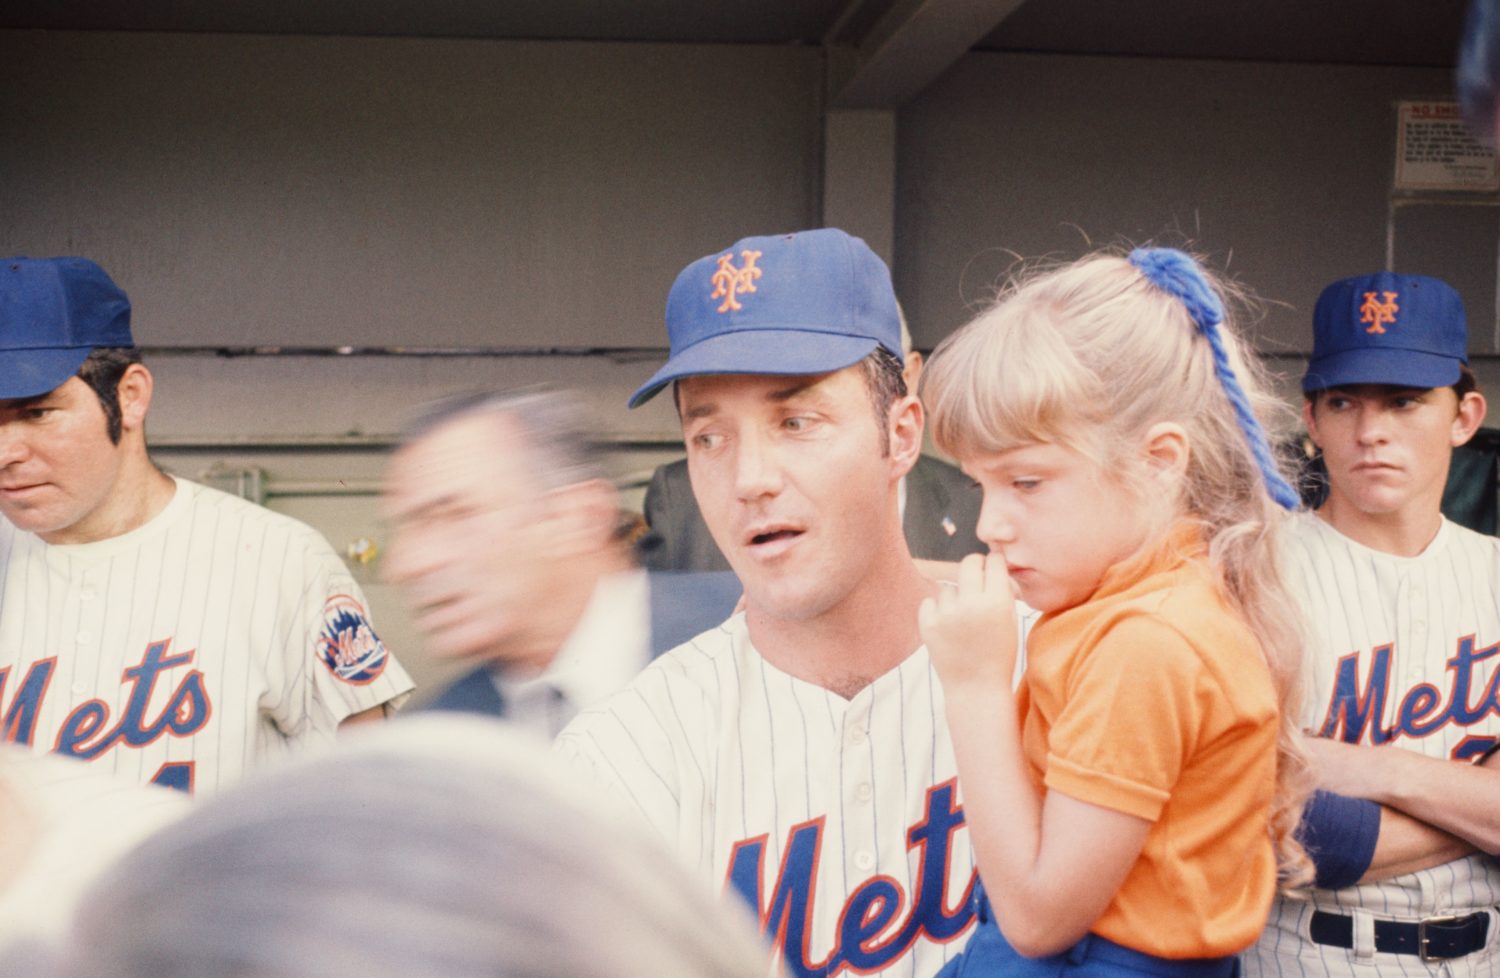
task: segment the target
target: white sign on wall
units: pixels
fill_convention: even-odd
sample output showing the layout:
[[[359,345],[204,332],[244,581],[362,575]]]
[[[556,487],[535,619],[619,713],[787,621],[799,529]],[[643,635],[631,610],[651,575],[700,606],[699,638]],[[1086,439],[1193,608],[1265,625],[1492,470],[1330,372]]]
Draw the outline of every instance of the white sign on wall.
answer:
[[[1500,175],[1495,152],[1482,144],[1467,130],[1456,101],[1404,100],[1399,102],[1395,176],[1395,190],[1417,191],[1500,192]]]

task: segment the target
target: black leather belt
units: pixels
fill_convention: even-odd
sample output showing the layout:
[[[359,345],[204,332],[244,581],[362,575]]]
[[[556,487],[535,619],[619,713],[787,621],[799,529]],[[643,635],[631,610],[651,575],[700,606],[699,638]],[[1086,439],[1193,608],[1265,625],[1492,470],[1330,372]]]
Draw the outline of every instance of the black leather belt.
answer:
[[[1435,917],[1417,922],[1404,922],[1378,919],[1374,921],[1375,950],[1379,952],[1417,955],[1424,960],[1441,960],[1461,957],[1484,947],[1488,936],[1489,916],[1485,911],[1459,917]],[[1352,917],[1328,912],[1314,911],[1309,932],[1312,940],[1320,944],[1350,949],[1354,946]]]

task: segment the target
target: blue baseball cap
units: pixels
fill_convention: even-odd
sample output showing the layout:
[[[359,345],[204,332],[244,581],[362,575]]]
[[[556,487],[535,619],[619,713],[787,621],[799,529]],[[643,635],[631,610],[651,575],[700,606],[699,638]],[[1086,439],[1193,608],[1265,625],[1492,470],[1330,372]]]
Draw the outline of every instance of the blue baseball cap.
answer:
[[[1383,272],[1340,280],[1323,289],[1314,311],[1314,350],[1301,386],[1307,394],[1332,387],[1362,384],[1384,384],[1418,388],[1438,388],[1458,382],[1461,364],[1468,363],[1465,308],[1457,291],[1443,281],[1430,277]]]
[[[772,236],[748,237],[690,264],[678,276],[667,298],[666,321],[670,343],[669,360],[628,400],[631,408],[646,402],[674,380],[708,374],[804,375],[832,372],[856,363],[881,346],[902,360],[900,316],[888,268],[865,242],[838,229],[827,228]]]
[[[129,326],[130,304],[126,295],[97,264],[85,258],[65,257],[38,259],[16,257],[0,260],[0,400],[31,397],[51,392],[75,375],[95,347],[129,347],[134,345]]]

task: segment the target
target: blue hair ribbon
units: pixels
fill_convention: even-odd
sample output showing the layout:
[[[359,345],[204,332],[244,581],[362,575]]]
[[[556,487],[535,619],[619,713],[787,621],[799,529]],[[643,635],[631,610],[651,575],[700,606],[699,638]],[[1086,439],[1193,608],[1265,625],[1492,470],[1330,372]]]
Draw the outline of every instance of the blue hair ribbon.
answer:
[[[1129,259],[1154,286],[1182,302],[1196,326],[1209,342],[1213,354],[1215,371],[1233,408],[1272,499],[1288,510],[1295,510],[1301,504],[1299,495],[1281,474],[1276,465],[1263,429],[1252,409],[1247,396],[1229,362],[1220,329],[1225,317],[1225,310],[1221,299],[1210,285],[1196,261],[1184,252],[1169,248],[1137,248],[1130,253]]]

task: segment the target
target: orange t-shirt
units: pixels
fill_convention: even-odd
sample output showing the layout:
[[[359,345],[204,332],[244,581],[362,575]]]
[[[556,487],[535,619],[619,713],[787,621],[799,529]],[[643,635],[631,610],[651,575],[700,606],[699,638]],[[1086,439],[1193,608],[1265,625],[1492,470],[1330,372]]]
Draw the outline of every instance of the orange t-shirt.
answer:
[[[1276,860],[1268,826],[1275,781],[1278,707],[1271,677],[1248,625],[1229,605],[1202,562],[1207,552],[1197,531],[1179,530],[1156,555],[1111,568],[1095,594],[1083,604],[1041,618],[1029,635],[1027,670],[1020,702],[1023,750],[1039,784],[1082,801],[1153,821],[1138,861],[1091,931],[1127,947],[1169,959],[1227,956],[1249,947],[1263,929],[1276,884]]]

